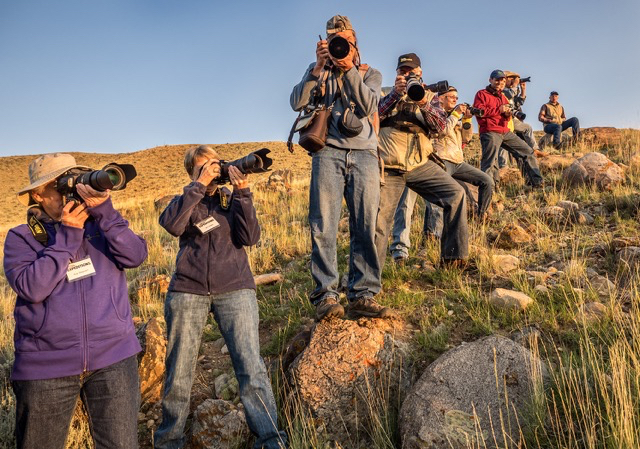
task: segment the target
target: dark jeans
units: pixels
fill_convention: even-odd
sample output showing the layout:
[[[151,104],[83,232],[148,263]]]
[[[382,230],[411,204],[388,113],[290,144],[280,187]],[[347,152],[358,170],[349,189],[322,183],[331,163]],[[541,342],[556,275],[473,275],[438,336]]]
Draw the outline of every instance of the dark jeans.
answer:
[[[380,266],[384,266],[386,256],[388,239],[394,215],[400,198],[406,186],[420,195],[427,201],[438,205],[444,209],[444,229],[441,241],[441,259],[465,259],[468,255],[468,238],[466,206],[466,196],[463,188],[437,164],[430,160],[426,163],[406,173],[401,173],[389,170],[385,174],[385,184],[381,188],[380,202],[376,228],[376,244]]]
[[[498,155],[501,145],[515,158],[528,185],[536,186],[542,183],[543,179],[541,174],[532,148],[516,135],[509,131],[504,134],[493,132],[481,133],[480,138],[482,149],[481,170],[493,177],[495,183],[499,182]]]
[[[456,164],[448,161],[444,161],[447,173],[454,179],[464,188],[467,195],[467,200],[474,209],[474,213],[478,216],[482,217],[486,212],[490,205],[494,189],[494,181],[490,176],[477,168],[467,163]],[[428,202],[425,207],[424,234],[433,234],[439,237],[442,235],[443,225],[443,209]],[[478,194],[478,204],[476,205],[465,183],[479,187]]]
[[[562,141],[562,132],[571,126],[572,130],[574,139],[578,138],[580,134],[580,130],[579,121],[575,116],[571,118],[566,120],[561,124],[545,124],[543,128],[544,132],[553,135],[553,145],[557,148],[561,145]]]
[[[136,355],[101,369],[79,375],[43,380],[13,381],[12,385],[16,398],[16,437],[18,449],[63,449],[78,396],[80,396],[88,415],[90,430],[97,449],[129,449],[138,447],[137,436],[137,416],[140,403],[140,395]]]
[[[311,274],[315,283],[315,288],[310,297],[311,302],[315,304],[326,296],[338,296],[337,290],[339,279],[337,260],[337,236],[343,197],[349,211],[350,249],[347,299],[352,302],[362,297],[376,295],[380,290],[380,273],[375,244],[375,225],[378,209],[380,190],[380,179],[377,153],[373,150],[349,150],[327,147],[313,154],[310,190],[309,220],[312,241],[311,264]]]
[[[256,437],[255,448],[276,449],[286,446],[286,433],[278,431],[276,404],[265,365],[260,355],[258,306],[255,291],[249,288],[215,295],[207,296],[178,292],[168,292],[165,304],[165,318],[167,325],[167,342],[166,375],[162,403],[162,421],[154,436],[155,449],[181,449],[185,443],[184,427],[188,416],[191,391],[203,331],[208,314],[212,310],[228,349],[239,386],[239,394],[244,407],[248,426]]]

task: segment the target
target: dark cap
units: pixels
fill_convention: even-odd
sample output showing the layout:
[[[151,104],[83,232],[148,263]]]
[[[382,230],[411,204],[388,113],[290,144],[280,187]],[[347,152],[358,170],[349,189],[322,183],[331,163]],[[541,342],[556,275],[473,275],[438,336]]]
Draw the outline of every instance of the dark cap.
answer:
[[[490,79],[495,79],[506,78],[505,74],[502,70],[496,69],[491,72]]]
[[[421,66],[421,62],[418,56],[414,53],[407,54],[401,55],[398,59],[397,69],[401,67],[405,67],[416,68]]]
[[[550,94],[550,96],[555,95],[559,95],[557,91],[552,91]]]
[[[348,17],[340,15],[335,15],[327,21],[326,27],[326,31],[327,35],[329,35],[348,30],[353,30],[352,25]]]

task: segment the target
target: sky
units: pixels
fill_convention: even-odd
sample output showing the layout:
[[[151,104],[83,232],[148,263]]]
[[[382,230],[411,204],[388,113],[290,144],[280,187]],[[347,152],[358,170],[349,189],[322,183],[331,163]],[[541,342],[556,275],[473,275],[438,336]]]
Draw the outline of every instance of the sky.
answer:
[[[577,116],[582,126],[640,127],[640,0],[537,0],[521,2],[490,2],[479,0],[397,2],[349,0],[296,1],[114,0],[0,0],[0,156],[78,151],[95,152],[126,152],[172,144],[285,141],[297,114],[289,107],[289,94],[315,56],[317,34],[325,34],[325,21],[335,14],[348,15],[355,28],[363,61],[382,72],[384,86],[393,84],[398,55],[414,51],[421,58],[425,83],[446,80],[458,88],[461,101],[472,102],[476,92],[486,86],[492,69],[512,70],[531,78],[524,107],[528,122],[538,131],[537,112],[552,90],[557,90],[568,117]]]

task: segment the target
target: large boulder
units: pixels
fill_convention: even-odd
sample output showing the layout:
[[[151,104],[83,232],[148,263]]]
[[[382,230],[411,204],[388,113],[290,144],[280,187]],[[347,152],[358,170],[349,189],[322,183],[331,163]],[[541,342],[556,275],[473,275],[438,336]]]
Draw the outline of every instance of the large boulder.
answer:
[[[611,161],[604,155],[600,153],[593,152],[585,155],[577,160],[564,170],[563,175],[563,180],[569,185],[575,186],[588,184],[592,184],[603,190],[610,190],[614,187],[624,182],[624,173],[621,167]]]
[[[539,157],[538,160],[539,167],[543,170],[560,170],[564,169],[572,164],[576,159],[576,157],[568,154],[549,154],[542,157]]]
[[[166,343],[163,318],[152,318],[139,329],[136,333],[143,349],[138,355],[139,365],[139,372],[142,408],[146,409],[161,399],[162,389],[165,370]]]
[[[332,319],[320,322],[312,329],[308,346],[293,362],[289,370],[289,378],[294,387],[295,400],[300,404],[303,410],[308,410],[315,420],[316,426],[324,428],[327,438],[338,443],[343,447],[372,447],[364,436],[358,441],[353,441],[353,437],[359,429],[359,435],[366,435],[367,417],[368,409],[366,399],[367,392],[375,390],[377,379],[391,373],[397,373],[402,365],[405,344],[400,337],[404,326],[399,320],[361,319],[356,321]],[[388,382],[396,382],[398,378],[392,376]]]
[[[237,406],[230,402],[218,399],[208,399],[198,406],[193,415],[191,443],[193,448],[198,449],[227,449],[247,441],[250,435],[249,429],[247,425],[244,410],[241,405]]]
[[[403,449],[459,449],[472,447],[493,448],[518,448],[522,445],[520,430],[528,426],[526,414],[534,393],[534,386],[539,386],[546,375],[546,366],[527,349],[507,338],[499,336],[489,336],[468,344],[464,344],[445,353],[429,366],[407,396],[401,408],[399,423]]]

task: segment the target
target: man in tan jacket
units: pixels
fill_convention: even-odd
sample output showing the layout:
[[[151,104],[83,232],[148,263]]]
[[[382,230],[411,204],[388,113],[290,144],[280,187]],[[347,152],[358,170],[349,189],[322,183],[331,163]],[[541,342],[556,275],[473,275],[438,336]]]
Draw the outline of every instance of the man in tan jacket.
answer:
[[[386,258],[388,239],[394,213],[405,187],[409,187],[428,201],[444,208],[444,229],[441,241],[441,261],[447,264],[466,259],[468,255],[468,241],[465,190],[432,159],[433,148],[430,137],[444,131],[446,123],[446,114],[439,103],[438,95],[424,88],[420,59],[413,53],[399,56],[394,87],[384,89],[379,105],[380,125],[378,149],[385,166],[385,183],[381,188],[379,209],[376,228],[376,245],[381,269]],[[408,94],[414,88],[423,93],[421,99]]]
[[[553,135],[553,144],[556,149],[560,148],[562,141],[562,132],[571,126],[573,134],[572,144],[576,142],[580,135],[580,128],[578,119],[574,117],[566,119],[564,108],[558,101],[559,95],[557,91],[552,91],[549,98],[549,102],[543,105],[540,110],[538,120],[544,124],[543,129],[545,133]]]

